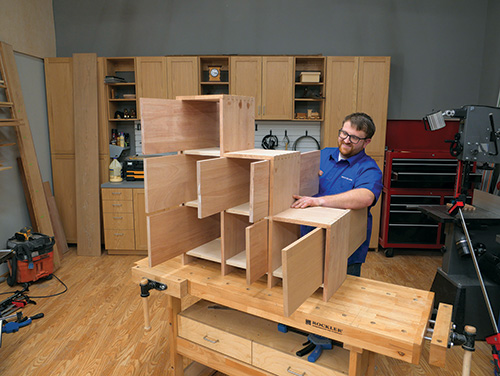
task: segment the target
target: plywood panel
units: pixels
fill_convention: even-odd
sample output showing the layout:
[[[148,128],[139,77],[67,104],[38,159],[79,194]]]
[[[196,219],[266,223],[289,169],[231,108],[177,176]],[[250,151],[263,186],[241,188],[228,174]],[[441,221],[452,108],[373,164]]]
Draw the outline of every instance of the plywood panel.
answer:
[[[332,225],[330,229],[327,229],[326,237],[324,272],[324,280],[323,299],[327,302],[342,284],[346,277],[347,267],[347,258],[366,240],[366,233],[367,209],[360,209],[358,210],[350,210]]]
[[[281,254],[282,249],[286,247],[298,239],[300,234],[300,230],[299,226],[293,224],[270,221],[269,224],[269,238],[268,271],[268,287],[272,288],[279,280],[271,274],[282,265]]]
[[[239,215],[222,212],[221,217],[221,226],[222,250],[221,267],[222,275],[226,275],[232,271],[234,268],[226,264],[227,260],[245,250],[245,229],[249,224],[248,217]]]
[[[148,216],[147,220],[148,226],[148,247],[149,263],[150,267],[154,266],[190,250],[215,239],[220,236],[220,224],[219,215],[211,216],[201,220],[197,218],[196,210],[185,206]]]
[[[217,103],[205,101],[188,101],[140,98],[143,154],[158,154],[183,150],[207,148],[219,146],[219,113]]]
[[[246,228],[246,266],[247,264],[246,276],[247,284],[253,283],[266,274],[268,267],[268,256],[267,258],[268,250],[268,219],[264,219]]]
[[[73,54],[73,73],[74,91],[73,96],[74,106],[75,148],[75,167],[78,172],[76,176],[77,224],[77,240],[78,244],[77,253],[83,256],[97,256],[101,255],[100,210],[100,201],[98,138],[98,117],[97,58],[96,54]]]
[[[472,203],[473,205],[483,209],[500,215],[500,197],[496,196],[480,190],[475,189],[473,193],[473,199]]]
[[[300,162],[300,182],[299,195],[304,196],[313,196],[318,193],[319,189],[320,153],[320,150],[301,153]]]
[[[253,97],[231,96],[223,96],[219,104],[220,114],[220,151],[222,156],[227,152],[242,150],[246,150],[253,147],[255,143],[255,100]]]
[[[299,193],[300,177],[300,153],[280,155],[271,160],[270,189],[270,214],[271,216],[279,213],[289,208],[294,200],[292,195]]]
[[[203,218],[249,201],[250,183],[250,161],[225,158],[216,158],[197,162],[198,183],[198,214],[199,218]]]
[[[146,212],[151,213],[173,207],[197,199],[197,181],[196,162],[207,158],[200,156],[191,156],[180,154],[144,159],[145,179],[146,203]]]
[[[283,280],[284,315],[288,317],[311,295],[320,287],[323,282],[323,269],[325,238],[325,229],[317,228],[288,246],[282,250]]]
[[[251,163],[250,168],[250,193],[249,210],[250,222],[254,223],[268,216],[269,206],[269,185],[270,165],[270,161],[260,161]]]

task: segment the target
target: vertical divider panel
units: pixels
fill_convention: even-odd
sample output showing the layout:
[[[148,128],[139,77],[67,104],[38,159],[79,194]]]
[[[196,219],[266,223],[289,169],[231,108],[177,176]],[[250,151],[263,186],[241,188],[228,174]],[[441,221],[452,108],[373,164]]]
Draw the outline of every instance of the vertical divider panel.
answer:
[[[294,200],[293,195],[299,193],[300,177],[300,152],[295,152],[277,156],[271,159],[270,186],[270,216],[275,215],[287,209],[289,209]]]
[[[268,246],[269,242],[268,229],[268,219],[263,219],[246,228],[246,263],[247,267],[246,272],[246,276],[247,284],[249,285],[256,281],[261,277],[265,275],[268,269]]]
[[[245,250],[245,238],[246,228],[249,224],[248,217],[230,213],[222,212],[221,215],[221,242],[222,246],[221,269],[222,275],[226,275],[233,271],[234,267],[226,264],[227,260]]]
[[[268,265],[268,288],[272,288],[279,280],[279,278],[273,276],[273,272],[282,265],[281,254],[281,250],[295,241],[299,238],[300,227],[295,224],[274,221],[270,220],[269,225],[269,242]]]
[[[269,180],[270,172],[269,170],[270,162],[266,160],[262,161],[254,162],[250,164],[250,193],[249,210],[250,222],[254,223],[268,216],[269,210]]]

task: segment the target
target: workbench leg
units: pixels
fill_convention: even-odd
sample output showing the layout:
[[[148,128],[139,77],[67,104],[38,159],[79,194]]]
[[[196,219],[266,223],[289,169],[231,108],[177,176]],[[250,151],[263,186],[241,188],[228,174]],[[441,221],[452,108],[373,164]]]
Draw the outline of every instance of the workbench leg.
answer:
[[[168,296],[168,322],[169,324],[167,341],[168,339],[169,350],[170,366],[167,373],[168,376],[180,376],[184,375],[183,364],[183,357],[177,353],[178,314],[181,310],[181,300],[170,296]]]
[[[357,347],[344,345],[344,348],[350,350],[349,367],[349,376],[374,376],[375,354]]]

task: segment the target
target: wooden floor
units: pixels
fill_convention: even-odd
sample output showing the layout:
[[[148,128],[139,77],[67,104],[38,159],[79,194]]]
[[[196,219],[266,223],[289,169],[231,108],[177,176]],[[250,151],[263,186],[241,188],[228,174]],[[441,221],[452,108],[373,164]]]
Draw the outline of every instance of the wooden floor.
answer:
[[[165,375],[169,365],[166,336],[167,324],[163,309],[166,304],[166,296],[154,291],[150,299],[152,331],[143,332],[143,316],[139,287],[130,281],[130,269],[139,256],[124,256],[78,257],[73,249],[63,259],[62,266],[55,274],[69,286],[68,292],[58,297],[43,299],[34,297],[52,294],[62,290],[62,286],[55,279],[34,285],[30,288],[30,294],[37,303],[24,308],[23,313],[29,317],[42,311],[46,316],[15,333],[3,335],[3,342],[0,351],[0,376],[41,375],[120,375]],[[370,252],[362,271],[362,277],[375,279],[426,290],[430,288],[436,269],[441,263],[441,253],[424,252],[397,254],[392,258],[386,258],[382,252]],[[448,351],[447,366],[442,369],[427,365],[428,344],[419,365],[410,365],[394,359],[377,356],[375,376],[405,375],[438,375],[442,376],[461,375],[463,351],[459,345]],[[472,376],[493,375],[490,359],[490,349],[485,342],[476,342],[476,351],[473,355]],[[14,290],[2,282],[0,292]]]

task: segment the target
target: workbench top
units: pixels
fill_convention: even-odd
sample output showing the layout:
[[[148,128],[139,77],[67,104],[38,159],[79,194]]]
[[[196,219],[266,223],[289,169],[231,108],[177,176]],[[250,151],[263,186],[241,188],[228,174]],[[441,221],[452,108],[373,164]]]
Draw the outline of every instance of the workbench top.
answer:
[[[118,182],[116,183],[112,182],[108,182],[101,184],[101,188],[135,188],[137,189],[144,188],[144,181],[129,181],[123,180],[122,182]]]
[[[237,271],[225,276],[221,276],[220,265],[206,260],[197,259],[186,265],[182,265],[180,256],[150,268],[147,259],[139,260],[132,269],[133,280],[139,283],[142,277],[164,283],[168,286],[166,293],[180,299],[190,296],[206,300],[273,321],[337,340],[345,344],[388,356],[415,364],[419,362],[429,318],[433,309],[434,293],[357,277],[349,276],[328,302],[323,302],[321,288],[310,297],[289,317],[283,317],[283,296],[282,287],[278,286],[268,289],[264,279],[247,286],[244,271]]]

